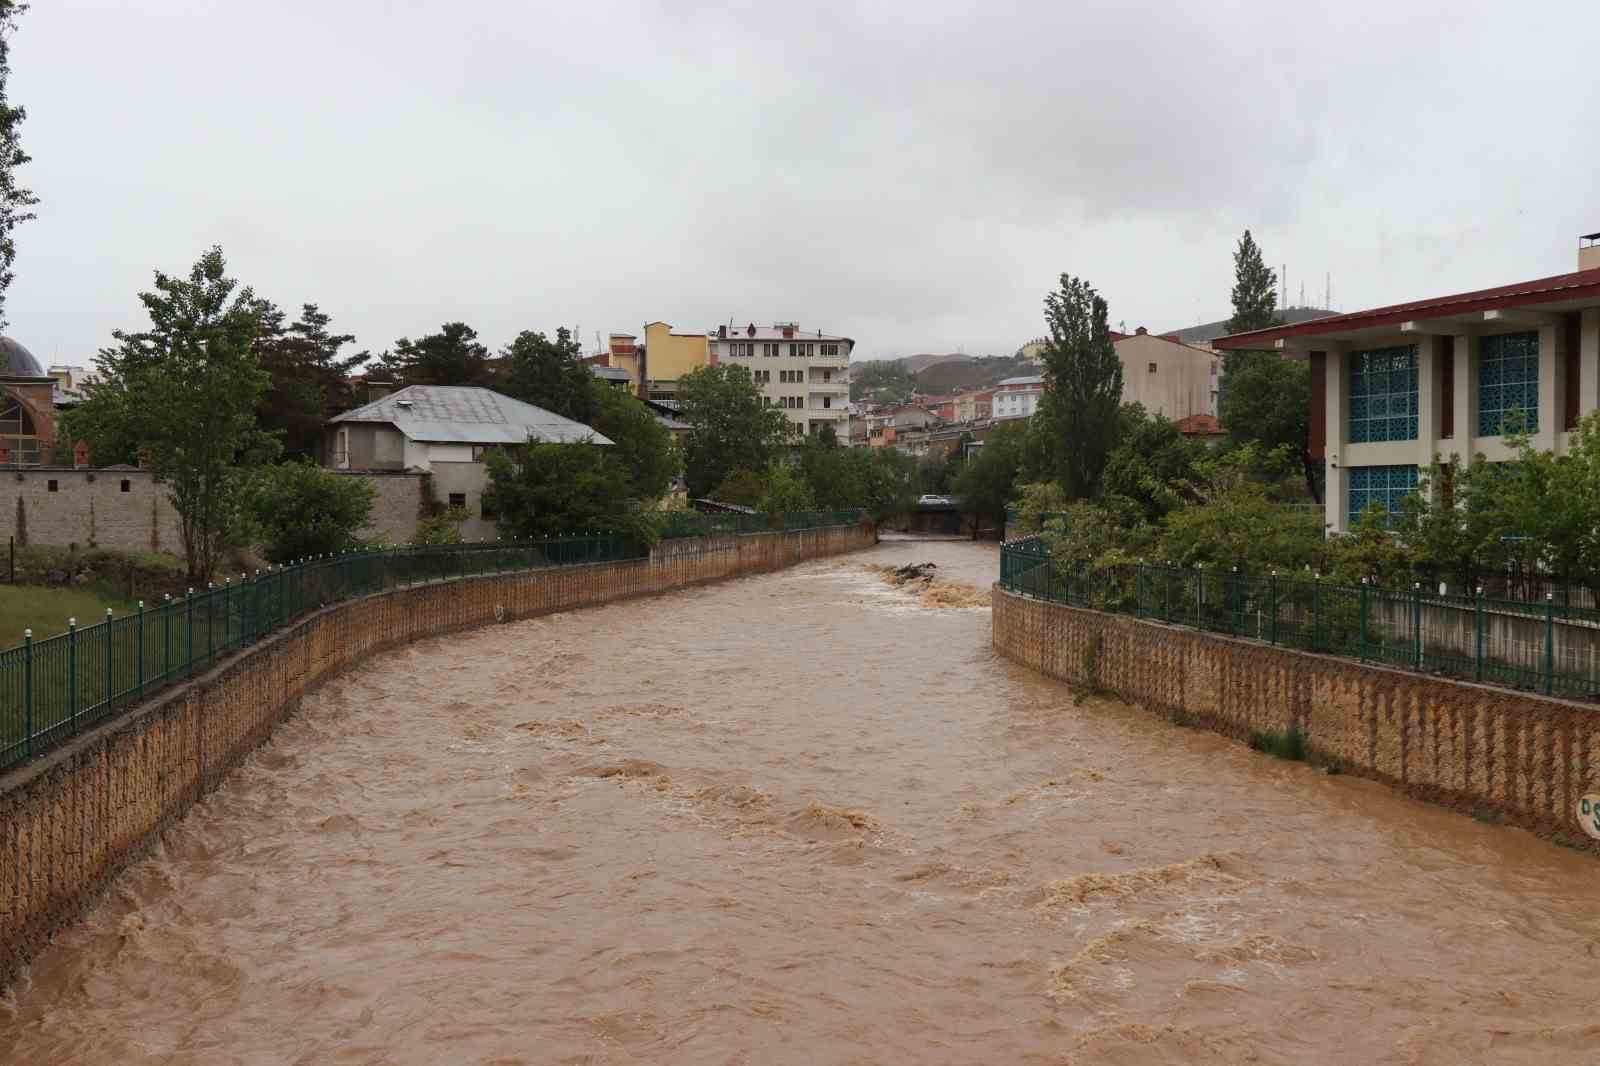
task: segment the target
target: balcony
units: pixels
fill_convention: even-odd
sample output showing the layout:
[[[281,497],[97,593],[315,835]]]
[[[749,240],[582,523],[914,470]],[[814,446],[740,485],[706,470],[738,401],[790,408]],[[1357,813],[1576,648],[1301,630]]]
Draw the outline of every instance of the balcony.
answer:
[[[806,382],[808,390],[814,393],[830,395],[843,395],[848,393],[849,386],[847,382],[842,380],[824,381],[817,379],[813,379]]]

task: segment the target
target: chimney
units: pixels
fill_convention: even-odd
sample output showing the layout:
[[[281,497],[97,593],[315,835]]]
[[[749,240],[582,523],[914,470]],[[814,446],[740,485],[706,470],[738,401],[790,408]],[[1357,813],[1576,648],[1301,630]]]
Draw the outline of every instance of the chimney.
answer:
[[[747,337],[753,337],[756,335],[756,328],[752,322],[747,327]]]
[[[371,403],[390,395],[395,391],[395,383],[386,381],[375,381],[369,379],[366,383],[366,402]]]
[[[719,339],[726,339],[727,335],[727,325],[718,325],[717,335]]]
[[[1585,270],[1600,269],[1600,231],[1580,237],[1578,268],[1581,271]]]

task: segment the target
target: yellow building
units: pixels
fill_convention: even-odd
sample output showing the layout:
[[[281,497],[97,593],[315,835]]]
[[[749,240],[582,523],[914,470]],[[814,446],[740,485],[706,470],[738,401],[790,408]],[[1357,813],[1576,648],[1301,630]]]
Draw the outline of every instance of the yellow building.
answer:
[[[658,400],[670,400],[675,397],[677,380],[684,375],[709,364],[708,338],[706,332],[676,331],[667,322],[650,322],[645,328],[643,371],[647,381],[648,398]]]

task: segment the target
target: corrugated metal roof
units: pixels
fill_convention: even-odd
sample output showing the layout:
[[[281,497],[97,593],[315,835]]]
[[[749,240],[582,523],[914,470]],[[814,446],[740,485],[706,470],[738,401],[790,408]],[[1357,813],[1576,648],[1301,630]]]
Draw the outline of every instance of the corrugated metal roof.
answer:
[[[631,381],[631,374],[624,368],[607,366],[596,364],[589,364],[591,372],[595,377],[609,381]]]
[[[532,440],[543,443],[614,443],[591,427],[485,388],[457,386],[408,386],[386,397],[334,417],[331,422],[376,422],[392,424],[410,439],[422,442],[442,442],[483,444],[520,444]]]
[[[1036,385],[1042,385],[1044,381],[1043,376],[1020,376],[1004,379],[998,383],[997,388],[1012,387],[1018,387]]]

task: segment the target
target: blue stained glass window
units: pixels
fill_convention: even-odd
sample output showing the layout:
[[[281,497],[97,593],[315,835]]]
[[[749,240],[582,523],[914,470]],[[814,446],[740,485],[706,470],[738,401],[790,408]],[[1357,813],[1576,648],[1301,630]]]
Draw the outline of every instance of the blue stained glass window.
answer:
[[[1349,355],[1349,442],[1354,443],[1413,440],[1418,438],[1418,369],[1417,346],[1411,345],[1355,352]]]
[[[1531,433],[1538,430],[1539,404],[1539,335],[1537,330],[1483,337],[1480,342],[1479,355],[1478,420],[1477,436],[1499,436],[1506,431],[1510,414],[1521,412],[1521,428]]]
[[[1416,490],[1418,483],[1418,467],[1414,465],[1353,467],[1348,469],[1348,486],[1347,513],[1349,525],[1353,527],[1371,503],[1379,503],[1392,515],[1398,511],[1401,499]]]

